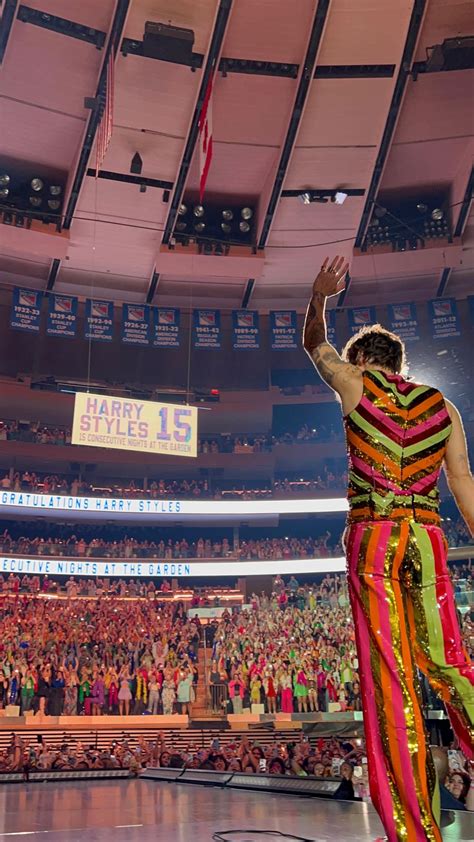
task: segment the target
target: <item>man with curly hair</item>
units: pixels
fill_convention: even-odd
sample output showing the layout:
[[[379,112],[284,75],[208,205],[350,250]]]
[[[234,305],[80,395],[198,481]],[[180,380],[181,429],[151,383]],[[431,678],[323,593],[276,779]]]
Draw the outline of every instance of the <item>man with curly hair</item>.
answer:
[[[474,670],[463,647],[447,565],[447,543],[440,525],[438,480],[443,465],[450,489],[470,531],[474,534],[474,480],[470,472],[463,426],[458,411],[436,388],[412,382],[404,376],[405,352],[401,339],[378,324],[361,330],[347,344],[341,356],[327,341],[325,314],[326,299],[343,291],[348,265],[337,256],[330,265],[327,258],[315,281],[305,321],[303,345],[323,380],[339,395],[343,410],[349,460],[348,523],[345,538],[350,595],[355,623],[372,800],[382,820],[389,842],[441,842],[439,788],[425,730],[417,668],[421,669],[445,703],[462,751],[469,757],[473,757]]]

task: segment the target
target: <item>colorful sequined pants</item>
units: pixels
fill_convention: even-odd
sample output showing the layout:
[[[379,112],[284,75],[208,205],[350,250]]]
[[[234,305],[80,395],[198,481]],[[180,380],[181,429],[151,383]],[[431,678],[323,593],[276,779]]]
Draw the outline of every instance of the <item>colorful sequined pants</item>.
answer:
[[[445,702],[461,748],[469,758],[473,757],[474,691],[474,669],[463,646],[456,613],[453,591],[447,568],[447,545],[442,530],[436,526],[418,524],[413,521],[375,521],[351,524],[346,533],[349,585],[355,627],[368,759],[371,797],[384,825],[389,842],[441,842],[439,790],[424,723],[416,666],[426,674],[432,687]]]

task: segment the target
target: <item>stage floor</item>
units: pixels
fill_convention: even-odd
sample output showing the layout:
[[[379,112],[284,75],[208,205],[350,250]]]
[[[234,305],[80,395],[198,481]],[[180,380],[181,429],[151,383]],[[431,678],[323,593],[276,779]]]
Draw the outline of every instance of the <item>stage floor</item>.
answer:
[[[278,835],[251,834],[250,830],[279,831],[319,842],[371,842],[383,832],[380,822],[370,805],[358,803],[353,804],[319,799],[306,799],[277,794],[233,791],[171,783],[160,783],[150,780],[6,784],[0,786],[0,840],[45,838],[53,842],[143,842],[211,842],[213,832],[242,829],[248,832],[225,837],[232,842],[278,842]],[[471,842],[474,837],[474,818],[472,814],[458,813],[455,823],[444,830],[444,839],[450,842]]]

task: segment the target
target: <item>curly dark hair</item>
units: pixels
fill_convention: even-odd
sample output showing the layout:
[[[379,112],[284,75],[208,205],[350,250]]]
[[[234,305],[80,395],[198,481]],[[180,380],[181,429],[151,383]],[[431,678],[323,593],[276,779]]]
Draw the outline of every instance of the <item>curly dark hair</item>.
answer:
[[[386,369],[396,374],[400,373],[406,366],[405,347],[401,339],[395,334],[389,331],[379,324],[362,327],[346,344],[342,353],[343,359],[354,365],[363,362],[367,365],[373,364],[374,366]]]

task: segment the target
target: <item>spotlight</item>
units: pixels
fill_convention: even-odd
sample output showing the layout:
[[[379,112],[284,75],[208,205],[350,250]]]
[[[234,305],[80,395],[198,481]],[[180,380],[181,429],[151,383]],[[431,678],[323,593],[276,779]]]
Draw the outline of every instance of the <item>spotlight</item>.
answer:
[[[205,210],[204,212],[204,208],[202,205],[198,205],[194,207],[193,212],[195,216],[199,218],[204,216]]]
[[[244,220],[248,220],[252,218],[253,214],[253,213],[252,209],[248,207],[244,207],[241,211],[241,215]]]
[[[335,195],[333,200],[335,204],[341,205],[344,203],[348,196],[348,194],[342,191],[337,191]]]
[[[0,174],[0,186],[5,186],[9,185],[10,181],[10,177],[7,173],[4,173]]]
[[[444,214],[441,208],[434,208],[431,214],[431,218],[435,221],[439,221],[443,219]]]
[[[204,222],[199,222],[194,225],[194,230],[199,233],[202,233],[206,227]]]
[[[44,185],[43,181],[39,178],[36,177],[32,179],[31,183],[31,187],[34,191],[38,192],[42,190]]]
[[[62,191],[62,187],[59,185],[50,185],[49,190],[51,194],[51,195],[56,196],[60,195]]]
[[[33,195],[29,197],[29,201],[32,206],[35,207],[40,207],[42,203],[42,197]]]
[[[224,253],[224,248],[222,244],[218,243],[217,242],[215,246],[214,253],[217,255],[223,255]]]
[[[222,224],[221,222],[221,227],[222,231],[226,234],[230,234],[231,232],[231,225],[230,225],[227,223],[223,222]]]
[[[3,216],[3,220],[4,224],[9,225],[13,224],[13,217],[12,213],[8,212],[5,212]]]
[[[376,217],[380,219],[381,218],[385,216],[387,212],[387,208],[380,206],[376,206],[374,212]]]
[[[60,207],[60,200],[56,199],[49,199],[47,205],[48,203],[48,207],[52,210],[58,210]]]
[[[16,214],[15,219],[15,223],[16,227],[24,227],[25,222],[25,218],[24,216],[20,214]]]
[[[176,230],[181,232],[186,230],[187,226],[187,223],[183,221],[178,221],[176,225]]]
[[[178,214],[179,216],[183,216],[187,213],[188,209],[186,205],[185,204],[181,204],[178,210]]]
[[[426,213],[428,209],[427,205],[425,203],[419,202],[421,203],[417,203],[416,207],[417,211],[421,214],[426,214]]]
[[[303,204],[308,205],[311,203],[311,195],[308,191],[301,193],[299,197],[303,203]]]
[[[222,215],[225,221],[231,221],[233,218],[233,213],[231,210],[227,209],[226,209],[222,211]]]
[[[3,198],[7,197],[9,194],[9,188],[7,187],[0,187],[0,197]]]
[[[250,226],[248,222],[244,220],[245,221],[241,221],[239,226],[240,230],[242,233],[246,233],[250,230]]]

